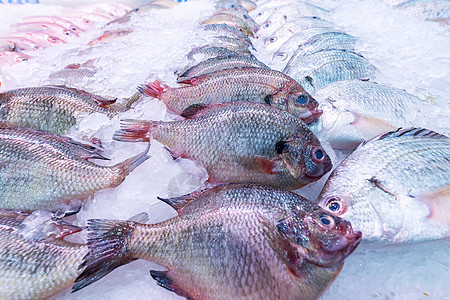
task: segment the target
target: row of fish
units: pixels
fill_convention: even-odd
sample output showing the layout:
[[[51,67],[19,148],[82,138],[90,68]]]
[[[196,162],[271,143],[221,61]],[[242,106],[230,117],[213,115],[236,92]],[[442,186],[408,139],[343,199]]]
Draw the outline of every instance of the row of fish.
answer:
[[[89,238],[87,246],[58,240],[63,236],[77,230],[51,217],[52,231],[45,237],[24,237],[29,225],[23,225],[32,210],[46,208],[54,211],[73,198],[84,198],[101,189],[118,186],[127,174],[148,158],[147,151],[111,167],[92,164],[90,159],[105,159],[98,147],[83,144],[62,136],[83,115],[99,112],[111,117],[129,110],[138,96],[118,102],[74,88],[54,86],[14,90],[2,94],[2,120],[36,129],[20,128],[10,125],[1,127],[1,165],[3,208],[23,209],[30,212],[0,211],[2,256],[6,257],[2,285],[9,288],[0,294],[6,298],[42,298],[68,287],[76,280],[73,290],[79,290],[104,276],[117,267],[138,258],[150,260],[166,267],[167,271],[150,271],[159,286],[191,299],[219,299],[226,298],[315,299],[321,296],[341,270],[344,259],[353,252],[361,240],[376,244],[407,243],[448,237],[449,162],[450,142],[446,136],[424,129],[410,129],[388,132],[369,140],[373,135],[398,127],[385,125],[373,130],[373,124],[388,124],[357,110],[359,106],[370,110],[381,97],[385,103],[379,102],[380,110],[400,98],[394,117],[401,113],[402,106],[410,108],[418,99],[399,90],[359,80],[337,81],[310,95],[293,79],[278,71],[272,70],[249,53],[263,51],[234,31],[234,40],[241,39],[248,50],[237,53],[224,47],[208,46],[194,49],[193,56],[206,48],[206,54],[222,52],[180,72],[178,81],[183,87],[171,88],[157,81],[138,87],[143,94],[162,100],[170,110],[182,116],[183,120],[171,121],[123,120],[121,130],[115,133],[114,140],[150,142],[153,138],[168,147],[172,156],[189,158],[201,162],[208,172],[209,182],[215,184],[235,182],[172,199],[160,199],[174,208],[179,216],[160,223],[145,226],[146,216],[139,215],[127,221],[90,219],[87,230]],[[371,135],[351,135],[352,140],[339,140],[346,133],[335,128],[336,145],[354,149],[361,140],[367,140],[333,171],[317,201],[322,208],[294,193],[277,189],[295,189],[318,179],[331,170],[331,160],[308,125],[326,127],[325,115],[340,118],[340,110],[354,117],[349,123]],[[219,1],[214,5],[222,12],[202,21],[218,30],[230,32],[230,25],[251,36],[255,30],[243,6],[254,8],[249,1]],[[33,258],[38,255],[41,272],[62,280],[41,290],[23,284],[24,268],[35,263],[16,259],[13,255]],[[309,7],[312,21],[331,13],[310,3],[298,2],[298,7]],[[261,1],[253,12],[259,16],[279,3],[274,1]],[[229,8],[236,8],[241,21],[232,18]],[[233,44],[232,40],[220,38],[219,45]],[[403,119],[413,123],[415,117],[405,113]],[[363,97],[373,97],[368,103],[356,103]],[[353,108],[338,105],[354,100]],[[121,22],[134,19],[130,12]],[[57,264],[53,252],[60,253]],[[343,40],[352,40],[342,32]],[[341,92],[344,86],[349,94]],[[57,269],[62,260],[64,267]],[[22,202],[25,193],[28,201]]]

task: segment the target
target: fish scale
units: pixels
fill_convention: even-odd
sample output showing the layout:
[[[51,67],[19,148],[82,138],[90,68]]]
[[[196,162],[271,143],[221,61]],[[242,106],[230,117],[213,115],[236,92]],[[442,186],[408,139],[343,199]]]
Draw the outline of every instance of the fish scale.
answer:
[[[82,265],[87,267],[72,289],[76,291],[104,276],[120,265],[136,258],[141,258],[166,266],[167,271],[149,271],[157,284],[182,296],[192,299],[317,299],[340,272],[345,258],[358,246],[361,234],[352,230],[348,222],[326,215],[320,208],[299,195],[256,184],[229,184],[184,196],[185,203],[179,204],[179,198],[164,200],[170,205],[178,203],[178,216],[160,223],[149,225],[111,220],[90,220],[88,226],[90,251]],[[326,229],[316,222],[322,217],[334,223]],[[329,263],[325,267],[321,259],[329,254]],[[309,240],[317,240],[317,244],[310,244]],[[277,225],[283,224],[283,230]]]
[[[66,138],[47,132],[25,128],[3,127],[0,131],[0,207],[11,209],[34,210],[40,209],[57,210],[60,205],[74,199],[83,200],[97,191],[119,185],[130,171],[148,158],[145,152],[113,166],[101,166],[86,160],[90,158],[106,159],[95,150]]]

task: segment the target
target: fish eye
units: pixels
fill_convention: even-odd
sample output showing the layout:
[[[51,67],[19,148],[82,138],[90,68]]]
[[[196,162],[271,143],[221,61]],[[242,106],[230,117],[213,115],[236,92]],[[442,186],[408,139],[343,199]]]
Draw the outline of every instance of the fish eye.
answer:
[[[340,214],[344,213],[345,209],[345,204],[343,203],[342,202],[340,198],[336,197],[332,197],[328,199],[326,203],[326,208],[331,212],[334,214]]]
[[[50,43],[58,43],[58,39],[54,37],[49,36],[47,39]]]
[[[277,38],[275,37],[271,37],[268,41],[269,43],[273,43],[277,41]]]
[[[72,34],[73,33],[69,30],[64,30],[63,33],[68,36],[71,36]]]
[[[304,95],[299,95],[296,100],[296,104],[302,106],[306,106],[306,105],[308,102],[308,98]]]
[[[248,16],[245,14],[242,16],[246,19],[248,19]]]
[[[325,155],[321,148],[314,147],[311,152],[312,158],[316,163],[320,163],[324,161]]]
[[[79,30],[74,26],[72,26],[71,25],[70,30],[75,31]]]
[[[328,229],[331,229],[335,227],[335,222],[334,218],[328,215],[324,214],[320,214],[318,217],[319,223],[319,225]]]
[[[271,26],[271,22],[269,21],[267,21],[263,23],[263,27],[265,28],[269,28]]]
[[[258,16],[261,16],[262,14],[262,12],[258,13]]]
[[[285,61],[287,57],[287,53],[285,52],[280,52],[276,55],[279,57],[284,61],[284,59]]]
[[[289,144],[287,142],[283,141],[280,141],[276,143],[275,148],[278,154],[282,154],[284,152],[289,148]]]
[[[28,61],[28,58],[24,57],[18,57],[16,60],[17,62],[21,62]]]

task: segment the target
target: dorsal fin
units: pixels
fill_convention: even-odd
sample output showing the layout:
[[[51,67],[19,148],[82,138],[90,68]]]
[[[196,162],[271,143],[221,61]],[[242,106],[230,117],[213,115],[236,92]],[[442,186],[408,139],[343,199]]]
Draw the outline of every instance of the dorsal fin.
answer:
[[[395,131],[390,131],[374,137],[373,138],[366,141],[366,142],[362,143],[362,145],[372,141],[379,140],[394,138],[405,136],[428,137],[428,138],[443,139],[448,138],[448,137],[444,135],[428,129],[422,128],[410,128],[404,129],[400,128]]]
[[[170,198],[165,199],[167,198],[156,197],[160,200],[164,202],[169,205],[179,213],[180,213],[185,206],[189,203],[194,200],[201,194],[206,190],[199,190],[201,191],[196,191],[189,194],[178,197]]]

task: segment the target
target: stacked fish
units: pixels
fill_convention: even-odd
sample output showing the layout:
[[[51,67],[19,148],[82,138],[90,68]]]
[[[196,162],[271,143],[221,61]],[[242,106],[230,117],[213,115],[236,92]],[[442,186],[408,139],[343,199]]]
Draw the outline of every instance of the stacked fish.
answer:
[[[410,108],[422,107],[422,100],[397,89],[367,81],[373,79],[375,68],[356,51],[357,38],[344,33],[327,20],[331,12],[309,2],[260,0],[257,4],[247,0],[221,0],[214,3],[214,14],[201,20],[198,31],[206,32],[207,44],[194,47],[187,56],[191,64],[176,71],[178,87],[170,87],[157,79],[138,87],[139,93],[128,99],[111,99],[73,87],[54,85],[11,90],[0,94],[0,182],[2,186],[0,193],[0,297],[5,298],[45,298],[71,286],[77,291],[104,277],[118,267],[137,259],[144,259],[163,265],[167,271],[151,270],[150,274],[159,286],[189,299],[317,299],[324,293],[342,269],[344,261],[361,242],[379,245],[414,242],[448,237],[450,225],[448,213],[450,177],[450,140],[443,134],[420,128],[397,130],[400,126],[419,125],[426,112]],[[130,172],[147,160],[150,144],[161,142],[173,159],[186,158],[199,162],[208,173],[207,188],[174,198],[158,198],[177,211],[177,216],[148,226],[145,212],[125,221],[94,219],[88,220],[86,245],[61,239],[82,229],[60,220],[75,213],[94,192],[118,186]],[[145,151],[112,166],[90,162],[95,159],[107,160],[97,139],[80,142],[62,135],[88,115],[97,114],[110,118],[119,117],[142,104],[146,95],[160,100],[174,115],[174,121],[122,119],[121,128],[112,138],[116,141],[147,143]],[[100,37],[91,41],[88,46],[93,47],[129,38],[134,32],[126,26],[141,15],[176,8],[176,1],[155,1],[111,22]],[[337,149],[356,149],[333,171],[316,203],[291,191],[318,180],[332,169],[331,153],[318,135]],[[87,60],[54,74],[52,78],[66,78],[66,71],[83,70],[95,66],[95,60]],[[397,108],[404,105],[416,114],[408,115]],[[93,75],[80,71],[80,78]],[[40,277],[37,289],[36,273],[47,278]],[[394,112],[379,117],[381,111]]]
[[[98,23],[104,23],[113,20],[129,11],[129,7],[118,3],[113,5],[104,4],[82,7],[72,11],[68,14],[60,16],[30,16],[23,19],[21,23],[14,24],[11,29],[16,32],[4,36],[0,36],[0,65],[4,65],[13,64],[31,59],[34,51],[41,50],[48,47],[72,41],[80,36],[85,31],[92,28]]]

